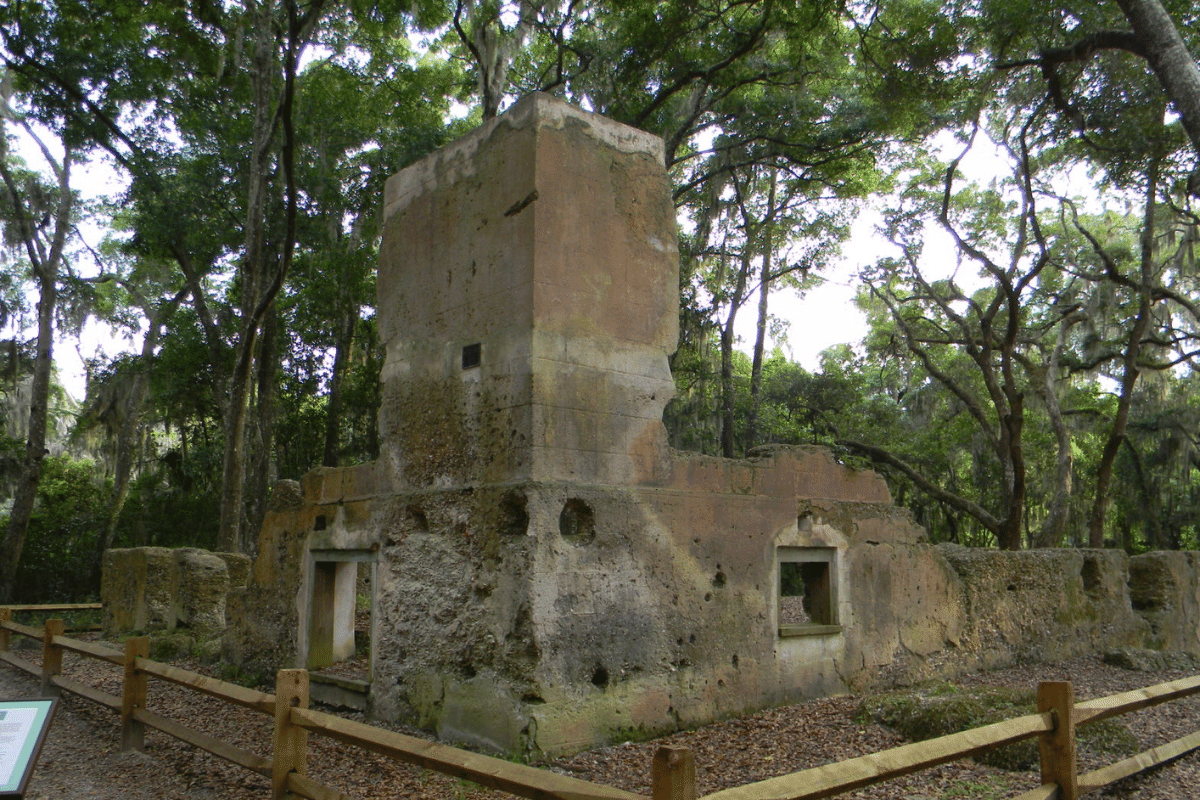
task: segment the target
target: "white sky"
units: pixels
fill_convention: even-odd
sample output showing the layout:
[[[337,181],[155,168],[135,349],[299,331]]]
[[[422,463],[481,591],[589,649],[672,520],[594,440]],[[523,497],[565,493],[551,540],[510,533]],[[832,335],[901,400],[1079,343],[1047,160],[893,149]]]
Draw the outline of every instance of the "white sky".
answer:
[[[85,394],[84,358],[92,358],[100,353],[115,354],[140,346],[140,342],[114,337],[107,326],[90,319],[85,324],[79,341],[70,336],[57,335],[54,348],[54,360],[59,379],[73,397],[82,401]],[[72,165],[71,184],[85,202],[117,196],[125,187],[118,173],[102,162]],[[29,137],[12,126],[9,130],[19,134],[16,141],[18,154],[30,168],[50,174],[51,170],[40,149]],[[97,248],[105,234],[104,230],[91,223],[84,223],[79,226],[79,234],[90,248]],[[18,331],[11,325],[4,329],[2,335],[8,337],[16,335],[29,337],[35,335],[33,314],[36,296],[29,298],[30,311],[24,322],[24,330]],[[57,139],[46,130],[35,126],[35,131],[60,163],[63,155]],[[73,260],[72,265],[84,278],[96,275],[96,267],[87,256]]]
[[[781,343],[768,342],[768,352],[777,344],[782,344],[786,353],[809,370],[818,369],[820,352],[839,343],[858,344],[867,332],[865,317],[853,304],[857,283],[856,275],[860,269],[893,252],[893,247],[875,230],[881,219],[877,211],[867,210],[853,224],[851,237],[845,246],[841,260],[823,274],[824,283],[801,294],[794,290],[784,290],[773,295],[770,302],[771,315],[787,321],[787,340]],[[69,337],[56,342],[55,359],[60,379],[73,396],[82,400],[85,390],[83,359],[131,350],[140,346],[139,337],[114,336],[105,325],[89,320],[79,341]],[[101,162],[78,168],[73,182],[87,199],[116,195],[124,188],[116,173]],[[981,179],[997,174],[999,156],[987,147],[978,146],[963,164],[966,176]],[[931,273],[938,271],[935,261],[948,266],[955,264],[953,248],[941,230],[928,230],[926,253]],[[754,340],[755,313],[740,314],[738,329],[739,347],[748,351]],[[20,148],[21,155],[32,165],[41,163],[40,152],[27,140]],[[80,231],[91,247],[97,246],[104,232],[94,226],[85,227]]]
[[[771,314],[788,322],[787,341],[782,343],[784,352],[810,372],[820,368],[820,353],[835,344],[859,344],[868,331],[865,315],[853,304],[859,283],[856,276],[863,267],[870,266],[883,257],[897,255],[896,248],[877,231],[883,220],[878,210],[868,208],[852,223],[850,240],[843,247],[841,260],[821,275],[826,283],[802,293],[792,290],[777,292],[769,302]],[[921,261],[923,272],[932,279],[950,276],[958,262],[956,249],[949,235],[938,226],[926,225],[924,237],[925,244]],[[983,182],[1008,170],[1005,159],[982,135],[960,165],[960,171],[966,179]],[[741,314],[736,326],[741,348],[749,352],[754,340],[755,313]],[[941,148],[947,159],[957,156],[962,147],[947,134]],[[959,278],[969,286],[970,276],[959,274]],[[778,343],[767,344],[768,353]]]

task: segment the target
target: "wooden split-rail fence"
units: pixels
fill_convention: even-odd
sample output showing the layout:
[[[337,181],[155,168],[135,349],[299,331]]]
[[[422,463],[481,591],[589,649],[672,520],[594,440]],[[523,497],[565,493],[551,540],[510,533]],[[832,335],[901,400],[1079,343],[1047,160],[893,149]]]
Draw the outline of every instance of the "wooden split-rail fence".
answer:
[[[521,797],[543,800],[637,800],[641,795],[362,724],[308,707],[308,673],[304,670],[279,670],[274,694],[268,694],[150,660],[148,637],[127,638],[123,651],[65,636],[62,620],[50,619],[40,628],[12,622],[10,607],[0,607],[0,660],[42,679],[43,694],[56,695],[66,690],[119,714],[123,750],[141,750],[145,728],[154,728],[271,779],[273,798],[307,798],[311,800],[352,800],[351,796],[307,778],[307,738],[313,734]],[[1077,774],[1075,727],[1200,693],[1200,675],[1104,698],[1075,703],[1070,682],[1042,682],[1037,695],[1037,713],[709,794],[702,800],[798,800],[833,797],[1037,736],[1041,763],[1041,785],[1012,800],[1071,800],[1200,748],[1200,731],[1090,773]],[[259,756],[146,709],[148,680],[160,680],[274,717],[273,757]],[[653,800],[698,800],[694,757],[687,748],[664,746],[657,750],[650,765]],[[107,662],[124,669],[122,695],[118,697],[62,675],[64,651]],[[43,657],[41,666],[22,659],[9,648],[12,634],[41,640]]]

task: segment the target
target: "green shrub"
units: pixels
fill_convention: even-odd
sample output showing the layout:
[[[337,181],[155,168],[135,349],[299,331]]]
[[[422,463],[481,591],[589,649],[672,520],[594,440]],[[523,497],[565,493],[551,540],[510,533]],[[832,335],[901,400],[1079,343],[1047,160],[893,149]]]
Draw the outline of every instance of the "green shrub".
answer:
[[[105,525],[108,493],[92,461],[52,456],[44,459],[35,507],[30,519],[16,577],[14,600],[20,603],[71,603],[96,600],[99,588],[94,568],[99,536]],[[7,525],[7,516],[0,524]]]
[[[184,632],[180,631],[152,636],[150,640],[150,657],[154,660],[165,662],[186,658],[192,655],[197,646],[195,638]]]
[[[907,690],[891,692],[863,699],[860,714],[895,730],[910,741],[923,741],[1033,713],[1036,709],[1036,695],[1034,691],[1002,687],[959,687],[943,681]],[[1119,720],[1111,719],[1076,728],[1077,748],[1101,755],[1121,758],[1137,752],[1140,748],[1137,740]],[[1027,740],[985,752],[975,757],[980,763],[1006,770],[1019,771],[1035,768],[1039,762],[1037,738]]]

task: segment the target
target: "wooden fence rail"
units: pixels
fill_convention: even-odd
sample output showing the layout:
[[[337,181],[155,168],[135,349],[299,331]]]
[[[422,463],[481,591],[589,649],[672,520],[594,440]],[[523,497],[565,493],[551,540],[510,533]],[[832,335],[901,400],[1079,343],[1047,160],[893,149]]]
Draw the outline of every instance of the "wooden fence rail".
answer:
[[[277,674],[275,694],[267,694],[149,660],[147,637],[127,639],[124,652],[64,636],[62,620],[47,620],[43,629],[11,622],[11,610],[0,606],[0,660],[40,678],[46,694],[69,691],[112,710],[122,718],[122,749],[142,749],[145,727],[157,729],[271,779],[273,799],[354,800],[307,777],[308,735],[313,734],[521,797],[554,800],[636,800],[643,796],[366,725],[308,708],[308,673],[303,670],[282,670]],[[1200,693],[1200,675],[1103,698],[1075,704],[1071,683],[1049,681],[1038,686],[1037,713],[922,742],[915,743],[698,797],[694,756],[685,747],[659,747],[651,764],[652,800],[799,800],[832,797],[1034,737],[1038,737],[1042,784],[1012,800],[1070,800],[1199,749],[1200,731],[1083,775],[1077,775],[1074,728]],[[147,683],[152,677],[274,718],[273,757],[265,758],[147,710]],[[124,669],[121,698],[61,675],[64,651],[103,661]],[[43,664],[35,665],[9,651],[12,633],[42,641]]]
[[[22,612],[30,612],[38,614],[58,614],[64,612],[101,611],[104,607],[102,603],[66,603],[62,604],[53,604],[31,605],[14,604],[0,605],[0,615],[7,611],[10,614]],[[87,630],[96,631],[102,630],[102,625],[98,623],[91,624],[68,626],[66,630],[77,631]],[[11,619],[11,616],[5,618]]]
[[[100,603],[80,603],[76,604],[49,604],[33,605],[11,604],[0,605],[0,611],[7,610],[11,612],[24,611],[46,613],[53,613],[65,611],[90,610],[102,610],[104,606]]]

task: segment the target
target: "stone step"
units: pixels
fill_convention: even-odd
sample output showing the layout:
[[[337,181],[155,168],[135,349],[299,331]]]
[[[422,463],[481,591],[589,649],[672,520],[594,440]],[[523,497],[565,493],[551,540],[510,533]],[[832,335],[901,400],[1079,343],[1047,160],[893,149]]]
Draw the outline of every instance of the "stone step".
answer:
[[[313,672],[310,676],[310,699],[325,705],[361,711],[367,711],[371,685],[370,681],[361,680]]]

